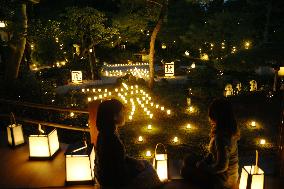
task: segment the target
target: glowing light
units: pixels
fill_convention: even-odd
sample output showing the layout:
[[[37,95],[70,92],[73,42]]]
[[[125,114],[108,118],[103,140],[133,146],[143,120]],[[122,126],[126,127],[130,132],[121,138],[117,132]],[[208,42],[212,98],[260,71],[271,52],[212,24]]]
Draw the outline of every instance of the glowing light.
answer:
[[[191,124],[187,124],[186,127],[188,129],[192,128],[191,127]]]
[[[162,105],[161,110],[162,111],[164,111],[164,107]]]
[[[176,135],[173,140],[173,143],[177,143],[178,141],[178,137]]]
[[[90,102],[92,100],[91,97],[88,97],[88,102]]]
[[[252,121],[251,124],[252,127],[256,127],[256,122],[254,121]]]
[[[191,67],[192,69],[196,68],[196,64],[194,63],[192,63]]]
[[[147,150],[146,153],[146,157],[151,157],[152,155],[151,156],[151,151]]]
[[[194,109],[191,105],[189,108],[190,113],[191,112],[195,111],[194,110]]]
[[[185,51],[185,55],[188,56],[190,55],[189,51]]]
[[[152,130],[152,125],[148,125],[147,128],[148,130]]]
[[[245,47],[245,49],[249,49],[251,45],[251,42],[249,41],[245,41],[244,45]]]
[[[129,120],[132,120],[132,115],[129,115]]]
[[[167,114],[170,115],[171,114],[171,110],[167,110]]]
[[[143,142],[143,137],[141,136],[138,137],[138,142]]]
[[[72,117],[75,115],[74,112],[71,112],[70,115]]]
[[[264,139],[260,139],[260,142],[258,142],[262,145],[265,145],[266,144],[266,140]]]
[[[5,22],[4,21],[0,21],[0,28],[5,28],[6,26]]]

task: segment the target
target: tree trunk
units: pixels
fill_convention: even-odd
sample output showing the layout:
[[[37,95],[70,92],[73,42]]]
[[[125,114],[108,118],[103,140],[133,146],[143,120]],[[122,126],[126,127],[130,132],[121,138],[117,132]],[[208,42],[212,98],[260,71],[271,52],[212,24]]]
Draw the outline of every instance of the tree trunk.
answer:
[[[89,51],[89,60],[91,75],[91,80],[95,80],[95,75],[94,64],[96,63],[95,60],[95,53],[94,48],[90,48],[92,49],[92,52]]]
[[[17,79],[18,77],[20,65],[23,55],[25,49],[27,30],[27,22],[26,5],[25,3],[21,3],[17,5],[15,12],[15,22],[17,26],[18,26],[17,31],[15,31],[11,40],[8,45],[8,47],[9,53],[8,51],[9,56],[6,63],[5,78],[6,82],[11,82]]]
[[[154,86],[154,62],[155,46],[155,42],[157,35],[161,28],[166,12],[167,4],[167,0],[165,0],[163,5],[162,6],[160,13],[159,18],[155,27],[152,33],[150,43],[149,61],[149,81],[148,85],[150,90],[152,90]]]

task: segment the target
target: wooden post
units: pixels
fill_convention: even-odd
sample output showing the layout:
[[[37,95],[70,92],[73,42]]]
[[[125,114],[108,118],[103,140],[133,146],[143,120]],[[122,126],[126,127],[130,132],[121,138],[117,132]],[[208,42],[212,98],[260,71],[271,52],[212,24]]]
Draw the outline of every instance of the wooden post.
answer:
[[[100,101],[91,101],[91,103],[90,101],[88,105],[89,117],[88,124],[89,126],[91,139],[91,143],[94,144],[95,147],[96,145],[97,140],[98,132],[96,125],[96,120],[98,107],[100,103]]]

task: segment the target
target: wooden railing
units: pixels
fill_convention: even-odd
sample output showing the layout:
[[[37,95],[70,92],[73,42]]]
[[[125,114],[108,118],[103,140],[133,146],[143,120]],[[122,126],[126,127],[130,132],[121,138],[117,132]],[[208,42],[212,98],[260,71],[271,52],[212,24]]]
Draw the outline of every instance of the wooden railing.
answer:
[[[62,112],[72,112],[82,114],[87,114],[89,115],[88,120],[88,127],[84,128],[76,126],[49,122],[46,121],[36,120],[28,118],[20,117],[16,115],[15,116],[16,120],[22,122],[35,124],[39,124],[51,127],[61,128],[63,129],[79,131],[88,132],[90,133],[91,143],[96,144],[97,136],[98,132],[96,128],[96,118],[97,110],[99,103],[98,101],[90,102],[88,105],[88,109],[84,110],[85,109],[68,108],[64,108],[56,106],[26,102],[9,100],[4,99],[0,99],[0,104],[5,104],[15,106],[21,106],[38,109],[45,110],[50,110]],[[9,119],[11,115],[7,114],[0,114],[0,118],[1,117]]]

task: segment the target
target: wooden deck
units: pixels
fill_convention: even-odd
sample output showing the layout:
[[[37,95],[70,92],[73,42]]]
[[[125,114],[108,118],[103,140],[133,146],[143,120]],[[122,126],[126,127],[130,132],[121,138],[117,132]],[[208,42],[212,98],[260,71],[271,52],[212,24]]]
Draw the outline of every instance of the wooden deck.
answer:
[[[29,160],[29,154],[28,143],[21,146],[14,148],[9,147],[7,143],[6,137],[6,133],[4,129],[0,129],[0,188],[15,188],[19,189],[24,188],[48,188],[61,189],[65,188],[76,189],[97,189],[98,186],[87,185],[81,186],[78,185],[74,186],[65,186],[65,160],[64,153],[67,148],[67,144],[60,144],[61,149],[57,155],[51,160]],[[180,179],[179,173],[180,165],[181,161],[170,161],[169,166],[170,179],[174,179],[162,187],[164,189],[186,189],[194,189],[195,187],[189,185]],[[284,179],[270,177],[266,176],[265,189],[279,189],[284,188]]]

